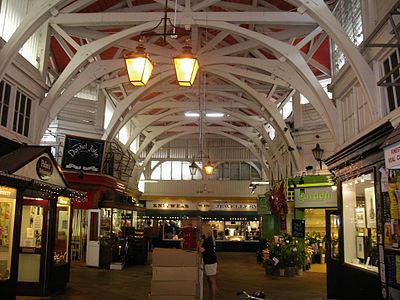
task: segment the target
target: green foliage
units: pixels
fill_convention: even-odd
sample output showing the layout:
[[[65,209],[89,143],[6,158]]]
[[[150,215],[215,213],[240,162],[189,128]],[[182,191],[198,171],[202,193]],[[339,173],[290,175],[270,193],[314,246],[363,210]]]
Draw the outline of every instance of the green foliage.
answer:
[[[289,234],[285,233],[285,234],[275,238],[269,242],[268,247],[270,254],[270,259],[273,259],[275,257],[279,260],[278,267],[280,268],[293,267],[304,268],[307,262],[307,254],[306,247],[303,241],[294,238]]]

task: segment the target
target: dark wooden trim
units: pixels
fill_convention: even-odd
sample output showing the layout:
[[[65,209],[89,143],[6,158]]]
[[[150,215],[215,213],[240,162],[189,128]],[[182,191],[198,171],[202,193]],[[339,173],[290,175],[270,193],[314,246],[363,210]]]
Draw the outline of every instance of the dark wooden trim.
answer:
[[[343,169],[347,166],[351,165],[362,160],[367,157],[379,152],[383,158],[383,152],[381,148],[387,137],[394,129],[390,122],[386,122],[352,143],[346,147],[340,150],[331,156],[324,160],[324,162],[328,167],[328,168],[334,172],[337,170]]]

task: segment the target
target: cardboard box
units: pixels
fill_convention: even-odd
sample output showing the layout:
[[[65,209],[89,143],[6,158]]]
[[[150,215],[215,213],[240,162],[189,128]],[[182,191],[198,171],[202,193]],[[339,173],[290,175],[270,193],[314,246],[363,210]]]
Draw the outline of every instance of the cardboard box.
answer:
[[[123,270],[124,266],[125,265],[121,262],[122,263],[118,262],[116,263],[114,263],[110,264],[110,270]]]
[[[197,281],[172,281],[174,280],[167,281],[151,280],[151,295],[154,296],[168,295],[169,296],[199,296],[199,285]]]
[[[179,296],[175,295],[171,296],[167,295],[150,295],[149,299],[154,300],[198,300],[199,298],[195,296]]]
[[[153,266],[152,271],[152,280],[162,280],[166,281],[171,280],[178,280],[187,281],[187,280],[198,281],[199,279],[199,268],[197,267],[171,267],[157,266]]]
[[[180,249],[162,248],[154,248],[152,254],[152,266],[185,266],[192,267],[200,265],[200,254],[196,251],[188,251]]]

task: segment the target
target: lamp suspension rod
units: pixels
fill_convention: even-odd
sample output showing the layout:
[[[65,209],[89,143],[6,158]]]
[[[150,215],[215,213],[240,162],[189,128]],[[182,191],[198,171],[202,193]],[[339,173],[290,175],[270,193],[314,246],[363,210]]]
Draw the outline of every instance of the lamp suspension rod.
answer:
[[[202,131],[203,116],[201,100],[201,85],[202,73],[199,79],[199,87],[198,91],[199,105],[199,131],[200,147],[200,158],[202,162],[203,156],[203,152],[204,148],[203,143],[203,129]]]

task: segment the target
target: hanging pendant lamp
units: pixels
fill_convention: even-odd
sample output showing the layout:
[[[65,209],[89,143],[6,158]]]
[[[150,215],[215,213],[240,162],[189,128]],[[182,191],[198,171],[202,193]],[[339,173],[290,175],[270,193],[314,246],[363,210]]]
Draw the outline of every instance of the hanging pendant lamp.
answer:
[[[183,49],[182,53],[174,57],[173,60],[174,65],[177,79],[179,85],[182,86],[188,86],[188,87],[192,86],[197,74],[199,67],[198,61],[196,56],[192,53],[192,49],[189,43],[191,40],[187,39]]]
[[[207,175],[211,175],[213,173],[214,167],[210,160],[208,160],[206,164],[204,166],[204,170],[206,174]]]
[[[135,52],[127,55],[124,58],[129,79],[132,85],[137,86],[144,86],[148,81],[152,73],[154,66],[145,50],[142,39],[141,38]]]

